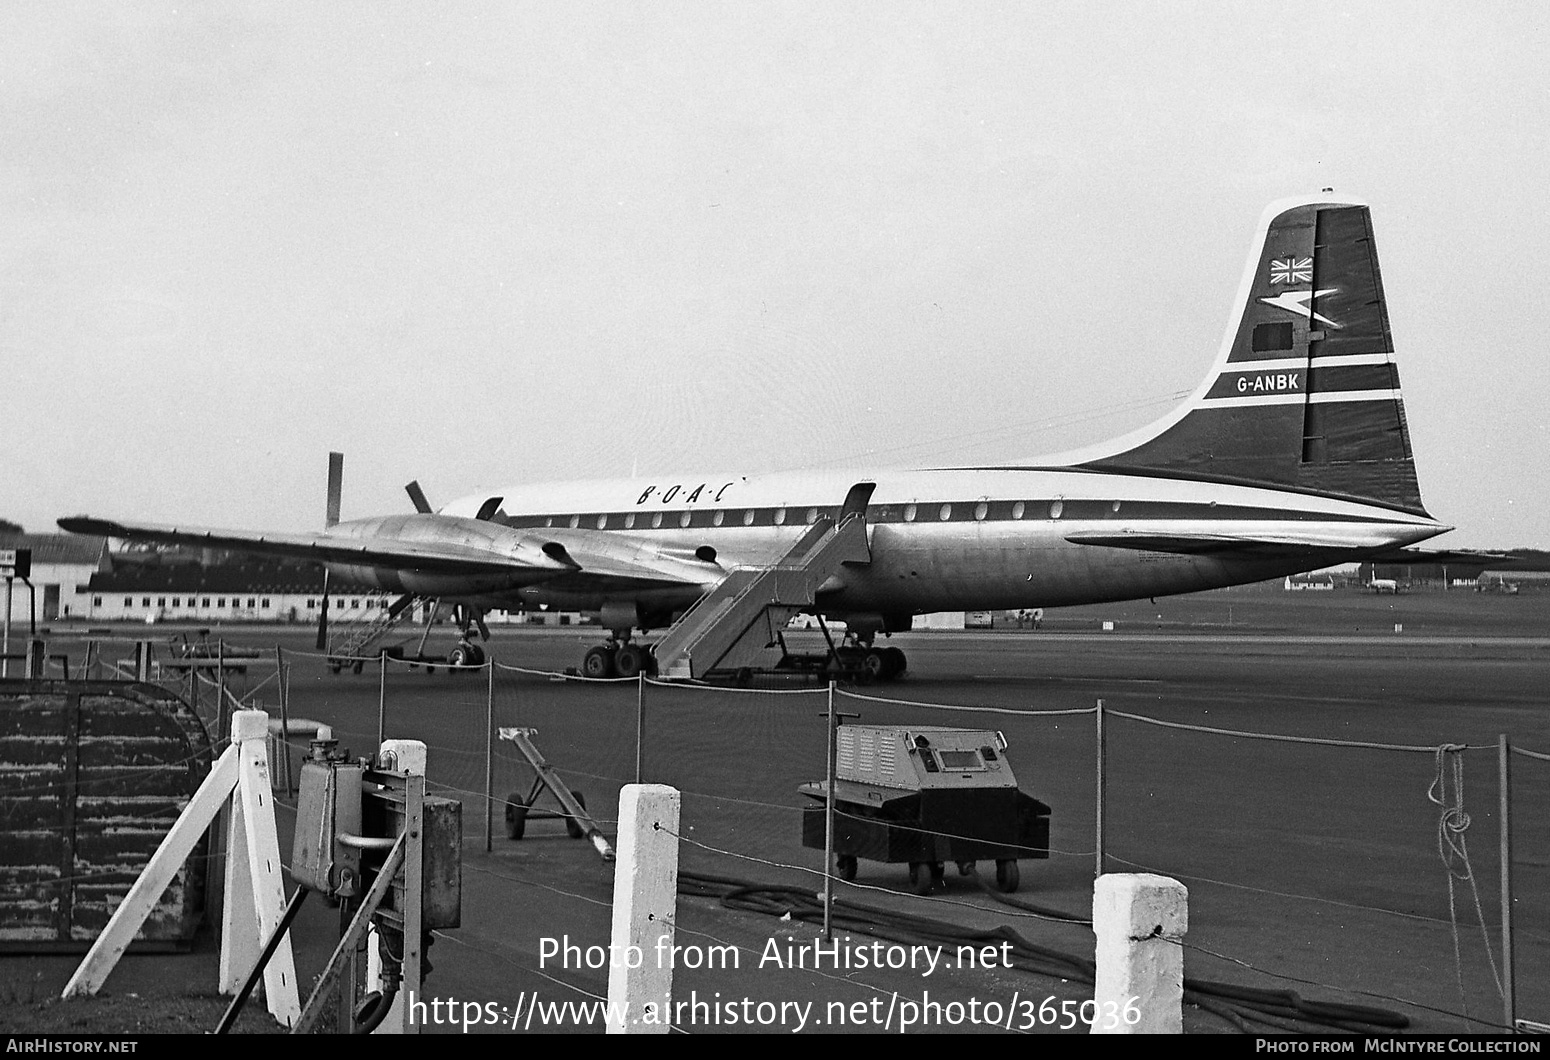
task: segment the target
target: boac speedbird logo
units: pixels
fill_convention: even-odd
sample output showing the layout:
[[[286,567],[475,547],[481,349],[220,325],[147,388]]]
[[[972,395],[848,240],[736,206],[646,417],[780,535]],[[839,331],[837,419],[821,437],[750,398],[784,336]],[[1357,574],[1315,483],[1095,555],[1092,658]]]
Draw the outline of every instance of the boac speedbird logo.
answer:
[[[1341,325],[1311,310],[1310,303],[1312,299],[1335,293],[1339,289],[1327,288],[1314,291],[1287,291],[1272,297],[1263,297],[1259,300],[1265,304],[1299,314],[1308,319],[1317,321],[1331,328],[1340,329]]]

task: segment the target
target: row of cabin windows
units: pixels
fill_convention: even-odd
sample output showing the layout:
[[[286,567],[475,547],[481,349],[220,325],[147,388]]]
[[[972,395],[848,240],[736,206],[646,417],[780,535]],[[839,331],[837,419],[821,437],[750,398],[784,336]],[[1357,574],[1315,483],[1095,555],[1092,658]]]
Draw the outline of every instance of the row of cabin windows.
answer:
[[[248,597],[246,603],[248,609],[268,609],[273,606],[270,598]],[[199,598],[189,597],[187,605],[191,607],[212,607],[212,602],[210,597]],[[227,604],[227,597],[216,597],[214,607],[225,608]],[[134,607],[134,598],[126,595],[123,599],[123,608],[130,608]],[[167,597],[156,597],[156,607],[165,607],[169,606]],[[93,607],[103,607],[103,596],[93,596]],[[182,597],[172,597],[170,607],[182,607]],[[149,608],[152,604],[152,597],[142,597],[140,606]],[[230,604],[234,607],[242,607],[242,600],[238,597],[233,597]]]
[[[567,521],[569,528],[580,528],[584,519],[600,531],[610,527],[626,529],[645,528],[660,529],[666,520],[684,528],[691,526],[695,512],[686,510],[675,514],[660,512],[651,513],[649,518],[643,513],[627,513],[622,515],[603,513],[594,516],[570,515]],[[800,513],[792,513],[786,508],[775,509],[772,518],[773,525],[784,525],[797,514],[808,525],[815,524],[821,515],[829,514],[826,509],[811,507]],[[1010,506],[1011,519],[1023,519],[1029,510],[1029,502],[1019,501]],[[990,502],[980,501],[973,508],[974,520],[983,521],[990,515]],[[903,521],[914,522],[920,517],[919,505],[911,503],[903,507]],[[712,512],[708,525],[722,527],[732,513],[722,510]],[[1048,518],[1059,519],[1064,509],[1063,500],[1057,499],[1048,504]],[[954,509],[953,503],[943,503],[935,512],[940,521],[951,520]],[[754,525],[758,509],[747,509],[739,517],[743,526]],[[553,527],[562,516],[550,516],[545,521],[546,526]],[[1118,500],[1111,503],[1111,511],[1118,512],[1121,505]],[[886,507],[880,514],[885,520],[888,513]]]

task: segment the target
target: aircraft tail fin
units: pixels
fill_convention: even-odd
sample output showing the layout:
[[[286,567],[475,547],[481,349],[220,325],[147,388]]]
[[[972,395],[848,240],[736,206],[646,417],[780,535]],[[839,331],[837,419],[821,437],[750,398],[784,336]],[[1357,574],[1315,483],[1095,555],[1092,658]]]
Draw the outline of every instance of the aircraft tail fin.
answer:
[[[1263,217],[1219,358],[1201,388],[1170,417],[1119,442],[1111,453],[1082,461],[1078,466],[1099,470],[1211,479],[1336,496],[1426,516],[1415,473],[1368,206],[1329,198],[1274,203]]]

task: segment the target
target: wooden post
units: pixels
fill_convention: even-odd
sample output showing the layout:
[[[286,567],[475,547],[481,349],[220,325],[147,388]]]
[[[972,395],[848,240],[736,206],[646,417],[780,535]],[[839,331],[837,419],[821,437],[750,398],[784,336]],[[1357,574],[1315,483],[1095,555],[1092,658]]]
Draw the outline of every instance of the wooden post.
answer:
[[[1094,996],[1098,1011],[1090,1029],[1093,1034],[1182,1033],[1183,950],[1181,944],[1187,929],[1187,889],[1178,881],[1155,874],[1104,874],[1094,883],[1093,924],[1096,940],[1096,970]]]
[[[618,955],[610,960],[607,1033],[668,1033],[670,1029],[678,867],[678,839],[681,795],[670,786],[629,784],[620,793],[618,847],[614,883],[611,953]]]
[[[644,731],[644,691],[646,680],[645,668],[637,676],[638,683],[637,692],[637,706],[636,717],[637,725],[634,780],[637,785],[643,783],[643,753]]]
[[[487,678],[486,743],[486,767],[484,813],[485,835],[485,846],[487,854],[493,851],[493,818],[494,814],[493,779],[493,750],[494,734],[493,711],[495,668],[493,654],[487,660],[488,671]]]

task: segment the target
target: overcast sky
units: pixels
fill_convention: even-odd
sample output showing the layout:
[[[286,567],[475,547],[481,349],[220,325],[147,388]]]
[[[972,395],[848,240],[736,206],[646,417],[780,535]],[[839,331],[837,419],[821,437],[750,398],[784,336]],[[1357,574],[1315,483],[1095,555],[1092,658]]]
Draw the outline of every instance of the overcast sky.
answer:
[[[322,525],[327,451],[345,450],[345,518],[410,510],[401,485],[418,477],[435,504],[482,487],[565,478],[1013,460],[1099,441],[1155,419],[1202,379],[1220,343],[1256,219],[1270,200],[1332,188],[1370,201],[1423,497],[1460,547],[1550,546],[1550,314],[1542,271],[1550,241],[1550,10],[1542,4],[825,3],[7,4],[0,8],[0,418],[0,515],[41,532],[69,513],[290,531]]]

